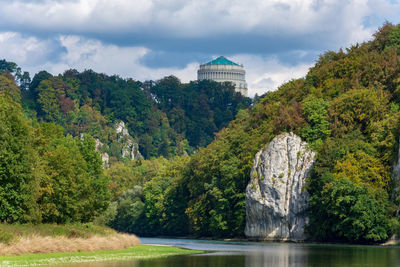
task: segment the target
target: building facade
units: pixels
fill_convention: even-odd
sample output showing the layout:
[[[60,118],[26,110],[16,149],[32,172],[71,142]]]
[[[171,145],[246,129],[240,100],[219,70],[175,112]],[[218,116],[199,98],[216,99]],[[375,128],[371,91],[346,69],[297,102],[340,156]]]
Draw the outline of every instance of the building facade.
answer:
[[[203,79],[213,80],[219,82],[231,82],[235,87],[235,92],[240,92],[243,96],[247,96],[247,85],[245,79],[245,71],[243,66],[233,62],[222,56],[221,56],[207,63],[200,65],[198,72],[198,80],[205,80]]]

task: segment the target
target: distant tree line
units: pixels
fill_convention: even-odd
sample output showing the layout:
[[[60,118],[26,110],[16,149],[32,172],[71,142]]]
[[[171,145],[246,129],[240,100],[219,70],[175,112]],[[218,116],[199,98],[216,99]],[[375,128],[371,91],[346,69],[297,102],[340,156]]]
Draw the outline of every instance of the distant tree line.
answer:
[[[215,134],[233,120],[238,111],[251,106],[251,100],[235,92],[231,84],[222,84],[210,81],[199,81],[183,84],[174,76],[166,77],[158,81],[137,82],[131,79],[123,79],[117,76],[110,76],[89,70],[80,73],[75,70],[68,70],[62,75],[54,76],[43,70],[36,74],[23,94],[22,104],[27,113],[40,121],[53,122],[63,126],[66,132],[76,136],[86,132],[109,146],[109,154],[115,155],[112,148],[115,137],[111,133],[110,128],[115,121],[124,121],[131,135],[138,141],[140,153],[146,158],[162,156],[169,157],[176,155],[189,154],[198,148],[208,145],[213,139]]]

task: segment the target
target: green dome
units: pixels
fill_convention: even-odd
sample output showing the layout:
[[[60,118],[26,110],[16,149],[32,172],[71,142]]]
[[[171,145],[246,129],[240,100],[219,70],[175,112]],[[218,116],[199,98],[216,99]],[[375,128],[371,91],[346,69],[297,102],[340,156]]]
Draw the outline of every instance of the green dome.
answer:
[[[219,57],[205,64],[206,65],[236,65],[238,66],[239,64],[233,62],[222,56]]]

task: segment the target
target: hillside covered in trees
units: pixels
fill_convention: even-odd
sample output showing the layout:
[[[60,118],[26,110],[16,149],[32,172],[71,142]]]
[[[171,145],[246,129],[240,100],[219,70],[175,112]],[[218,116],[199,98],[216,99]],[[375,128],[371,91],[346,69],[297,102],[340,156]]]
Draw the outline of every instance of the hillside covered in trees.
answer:
[[[130,134],[139,145],[140,152],[146,158],[162,156],[169,157],[176,155],[190,154],[198,147],[208,145],[213,139],[214,133],[227,126],[239,110],[250,106],[251,100],[234,91],[233,87],[229,84],[221,84],[209,81],[193,82],[184,85],[174,76],[166,77],[156,82],[148,81],[143,83],[129,79],[123,79],[117,76],[109,76],[88,70],[81,73],[75,70],[68,70],[62,75],[54,77],[45,71],[37,73],[23,92],[22,103],[26,112],[39,121],[52,122],[62,126],[66,133],[76,136],[82,133],[86,133],[98,139],[107,146],[103,150],[118,159],[121,149],[111,128],[115,122],[122,121],[126,124]]]
[[[310,220],[306,232],[311,240],[367,243],[385,241],[399,230],[398,208],[400,203],[399,186],[393,167],[398,158],[400,126],[400,27],[387,23],[374,34],[373,40],[336,52],[325,52],[303,78],[284,83],[278,90],[266,94],[252,107],[249,99],[235,93],[230,85],[206,81],[183,84],[174,77],[167,77],[156,82],[142,82],[86,71],[80,73],[74,70],[66,71],[63,75],[53,76],[44,71],[35,75],[32,80],[13,63],[1,61],[0,88],[0,139],[2,143],[0,154],[1,207],[0,222],[40,222],[93,221],[111,226],[118,230],[146,236],[164,235],[179,236],[242,237],[245,224],[245,192],[255,154],[278,134],[285,132],[293,132],[305,140],[316,154],[316,161],[307,182]],[[127,124],[130,133],[137,141],[144,159],[126,160],[120,157],[121,146],[112,124],[122,120]],[[102,148],[114,158],[109,169],[101,170],[101,161],[92,136],[106,145]],[[83,186],[84,190],[74,190],[68,184]]]
[[[374,40],[335,52],[327,52],[321,56],[305,77],[283,84],[279,89],[264,96],[259,103],[250,109],[240,111],[236,119],[226,128],[219,132],[213,142],[190,157],[179,157],[168,161],[164,159],[143,162],[122,168],[111,168],[109,172],[114,182],[113,202],[108,211],[108,224],[120,230],[132,232],[142,235],[188,235],[222,237],[242,236],[245,224],[245,191],[255,153],[281,132],[293,132],[305,140],[316,153],[316,161],[308,181],[310,222],[306,230],[310,239],[324,241],[357,242],[381,242],[388,239],[400,227],[396,212],[399,206],[398,180],[394,179],[393,168],[398,156],[400,117],[400,25],[395,26],[387,23],[374,36]],[[122,181],[117,177],[123,173],[126,180]]]
[[[63,223],[70,222],[89,222],[99,215],[109,206],[110,188],[124,180],[126,176],[118,174],[117,181],[110,181],[110,174],[105,175],[101,158],[98,151],[110,155],[111,173],[122,166],[141,163],[132,161],[124,153],[128,136],[137,144],[143,159],[193,154],[200,146],[205,146],[213,140],[214,134],[229,123],[240,109],[249,107],[252,101],[235,92],[232,85],[206,81],[183,84],[174,76],[166,77],[158,81],[140,82],[115,76],[109,76],[88,70],[81,73],[75,70],[65,71],[63,75],[54,76],[44,70],[36,74],[31,81],[29,72],[23,72],[16,63],[0,60],[0,161],[0,222],[35,222]],[[115,127],[122,122],[127,128],[128,133],[118,134]]]

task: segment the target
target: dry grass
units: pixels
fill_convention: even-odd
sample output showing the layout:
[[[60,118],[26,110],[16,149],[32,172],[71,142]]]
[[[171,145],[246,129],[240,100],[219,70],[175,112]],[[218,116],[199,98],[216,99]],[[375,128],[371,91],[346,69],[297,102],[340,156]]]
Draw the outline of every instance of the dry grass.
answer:
[[[33,235],[34,236],[24,236],[8,245],[0,243],[0,255],[8,255],[13,254],[15,255],[33,253],[67,252],[89,251],[108,250],[115,250],[133,246],[140,244],[139,240],[135,235],[121,234],[114,234],[107,236],[100,236],[96,235],[88,238],[70,238],[63,236],[57,236],[57,237]]]

